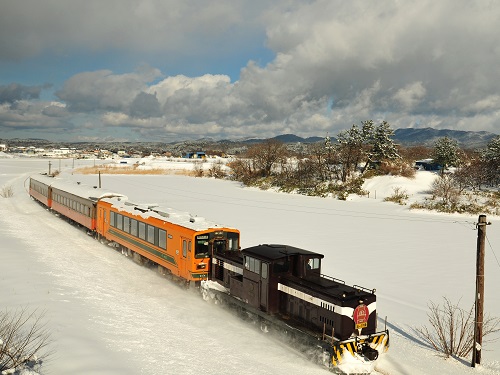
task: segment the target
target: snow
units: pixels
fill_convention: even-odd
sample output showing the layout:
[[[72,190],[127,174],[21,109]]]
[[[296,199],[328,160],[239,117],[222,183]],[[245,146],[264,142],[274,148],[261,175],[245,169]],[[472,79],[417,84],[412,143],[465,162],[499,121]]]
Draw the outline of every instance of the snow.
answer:
[[[23,307],[45,311],[45,318],[52,333],[54,355],[42,365],[42,373],[51,374],[278,374],[324,374],[328,373],[285,344],[264,333],[216,305],[210,304],[195,294],[180,289],[151,270],[138,265],[52,214],[30,199],[27,192],[27,176],[48,170],[48,160],[19,158],[0,159],[0,186],[14,187],[14,197],[7,199],[0,198],[0,307],[13,309]],[[176,175],[101,175],[103,189],[122,193],[135,203],[155,202],[163,206],[179,209],[240,230],[242,246],[247,247],[265,243],[282,243],[325,254],[322,273],[376,290],[380,329],[386,322],[391,334],[391,348],[376,362],[377,373],[394,375],[475,374],[500,374],[500,342],[483,343],[482,366],[470,368],[470,359],[444,359],[419,340],[413,329],[427,324],[428,302],[442,303],[443,296],[467,309],[473,305],[477,233],[474,225],[478,216],[449,215],[420,211],[409,211],[408,207],[382,201],[384,197],[392,194],[394,186],[405,188],[413,201],[425,196],[435,174],[420,170],[414,180],[397,177],[378,177],[367,182],[364,188],[371,193],[369,197],[352,197],[347,201],[279,193],[244,187],[236,182]],[[496,291],[500,281],[499,246],[500,242],[499,217],[488,217],[485,277],[485,314],[500,316],[500,294]],[[76,174],[72,169],[72,160],[62,162],[61,178],[96,186],[97,176]],[[78,159],[75,168],[95,163]]]

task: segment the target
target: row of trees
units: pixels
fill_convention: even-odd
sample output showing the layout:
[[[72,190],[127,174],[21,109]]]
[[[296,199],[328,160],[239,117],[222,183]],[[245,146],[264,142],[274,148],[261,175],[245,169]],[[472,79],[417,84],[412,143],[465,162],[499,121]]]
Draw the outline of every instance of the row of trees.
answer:
[[[396,145],[393,139],[394,132],[385,120],[376,126],[372,120],[362,122],[360,126],[354,125],[349,129],[341,131],[334,142],[327,136],[323,142],[308,145],[302,152],[291,152],[286,145],[275,140],[270,140],[250,147],[246,154],[231,163],[232,177],[248,185],[274,186],[284,191],[296,191],[303,194],[314,195],[322,195],[333,194],[342,199],[350,193],[362,193],[361,186],[365,178],[378,174],[390,174],[411,177],[415,174],[414,164],[417,159],[431,158],[441,166],[442,177],[450,167],[456,167],[452,182],[462,189],[480,189],[487,186],[497,186],[500,182],[500,137],[493,139],[484,150],[461,150],[456,141],[447,137],[439,139],[433,147],[412,147],[406,148]]]
[[[323,142],[308,145],[302,152],[291,152],[286,145],[275,140],[271,140],[252,146],[245,155],[230,164],[233,178],[248,185],[275,186],[284,191],[294,190],[300,193],[311,195],[324,195],[332,193],[343,199],[348,193],[362,193],[361,188],[364,178],[377,174],[390,174],[411,177],[414,173],[414,162],[421,158],[431,158],[441,166],[442,177],[450,167],[456,167],[456,171],[453,175],[453,183],[462,188],[480,189],[487,186],[497,186],[500,182],[500,137],[493,139],[485,149],[473,151],[460,149],[456,141],[447,137],[439,139],[432,148],[424,147],[416,147],[406,148],[396,145],[393,139],[394,132],[385,120],[376,126],[373,121],[363,121],[360,126],[354,125],[349,129],[340,132],[333,143],[328,135]]]
[[[320,195],[330,192],[340,192],[347,186],[359,190],[359,177],[369,170],[391,162],[398,165],[400,169],[399,173],[403,173],[403,169],[411,170],[411,168],[403,168],[397,146],[392,139],[394,133],[389,124],[385,121],[376,126],[373,121],[363,121],[360,127],[354,124],[350,129],[340,132],[335,143],[327,136],[324,142],[309,145],[303,153],[294,153],[289,151],[284,143],[272,140],[251,147],[243,157],[238,159],[230,164],[234,178],[249,185],[260,184],[267,184],[276,186],[285,191],[294,190],[307,194]]]

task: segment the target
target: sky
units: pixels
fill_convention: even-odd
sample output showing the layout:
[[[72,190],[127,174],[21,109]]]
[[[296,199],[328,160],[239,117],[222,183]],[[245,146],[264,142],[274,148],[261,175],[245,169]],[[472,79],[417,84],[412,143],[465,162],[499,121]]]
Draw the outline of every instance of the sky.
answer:
[[[156,141],[167,142],[207,137],[218,139],[262,138],[291,133],[303,137],[333,135],[365,120],[388,121],[393,129],[410,127],[500,132],[500,93],[498,89],[500,52],[500,4],[495,1],[446,0],[434,1],[384,0],[378,1],[308,0],[229,0],[211,1],[189,0],[45,0],[0,1],[0,138],[28,137],[64,141]]]

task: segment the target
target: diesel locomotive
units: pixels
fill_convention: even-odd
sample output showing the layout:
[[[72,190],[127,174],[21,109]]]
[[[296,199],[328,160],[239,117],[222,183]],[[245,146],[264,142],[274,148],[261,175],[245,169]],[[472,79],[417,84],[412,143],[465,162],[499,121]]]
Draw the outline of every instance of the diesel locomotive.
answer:
[[[322,254],[287,245],[266,244],[240,249],[240,231],[183,212],[164,207],[132,203],[121,194],[44,175],[30,176],[29,193],[31,197],[58,214],[85,228],[98,239],[114,246],[140,263],[147,262],[154,264],[161,273],[185,284],[199,288],[204,298],[224,303],[240,312],[244,316],[259,324],[264,332],[272,331],[285,336],[294,346],[310,353],[316,360],[338,373],[369,373],[380,353],[389,348],[389,330],[377,330],[376,297],[374,289],[347,285],[344,281],[321,274]]]

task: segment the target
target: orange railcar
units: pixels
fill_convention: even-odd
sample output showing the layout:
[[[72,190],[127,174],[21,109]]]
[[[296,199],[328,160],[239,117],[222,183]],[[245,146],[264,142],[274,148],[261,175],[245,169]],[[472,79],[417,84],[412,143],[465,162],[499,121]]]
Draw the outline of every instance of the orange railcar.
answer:
[[[123,195],[104,189],[81,184],[78,182],[65,180],[46,175],[35,175],[30,177],[30,188],[29,192],[32,197],[54,211],[75,222],[93,231],[96,229],[96,206],[98,201],[105,197],[118,197],[126,199]]]
[[[239,231],[235,229],[224,227],[200,217],[193,217],[187,213],[168,208],[135,204],[119,198],[104,198],[97,203],[97,218],[96,227],[97,233],[110,241],[114,241],[125,250],[135,252],[161,266],[170,274],[187,282],[198,282],[208,279],[209,275],[210,260],[214,252],[239,251]]]
[[[30,180],[29,189],[29,193],[31,197],[43,204],[49,208],[51,208],[52,203],[50,191],[50,185],[54,182],[54,178],[44,175],[37,175],[35,176],[31,176]]]

